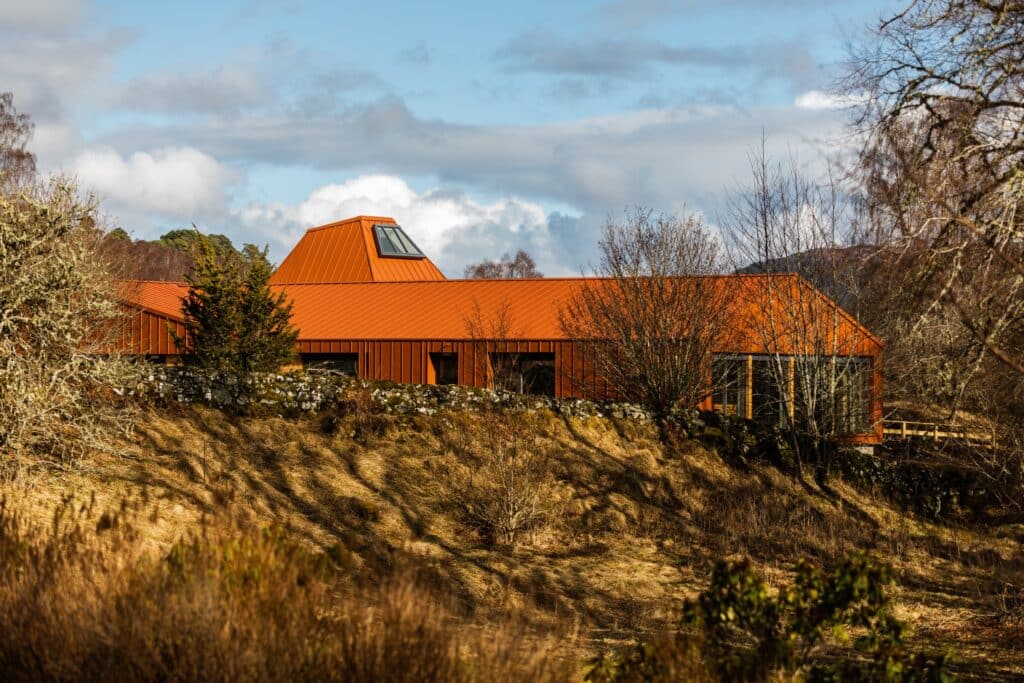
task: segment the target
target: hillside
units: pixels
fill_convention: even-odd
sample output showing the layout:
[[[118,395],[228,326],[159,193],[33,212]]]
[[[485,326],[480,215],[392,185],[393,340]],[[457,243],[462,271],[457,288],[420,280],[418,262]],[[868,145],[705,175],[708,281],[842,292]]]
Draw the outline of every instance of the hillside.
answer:
[[[503,415],[459,412],[410,417],[360,413],[312,418],[229,418],[215,409],[191,408],[172,413],[146,412],[124,454],[96,456],[83,471],[43,475],[2,490],[9,503],[44,525],[65,496],[95,500],[94,509],[117,509],[127,499],[147,551],[165,554],[174,542],[206,525],[223,523],[242,530],[280,524],[288,537],[311,549],[340,553],[359,570],[383,575],[399,564],[413,565],[456,605],[457,615],[480,628],[511,619],[533,639],[543,640],[577,668],[588,657],[674,622],[680,602],[706,586],[709,564],[716,558],[751,558],[773,587],[783,582],[802,555],[826,566],[853,549],[867,549],[894,566],[898,579],[896,615],[908,624],[914,647],[955,652],[955,668],[968,678],[1024,677],[1024,555],[1021,530],[942,526],[919,519],[839,480],[825,488],[756,464],[736,469],[692,440],[682,443],[677,454],[667,455],[651,425],[627,420],[563,417],[544,411]],[[475,505],[501,475],[492,455],[497,433],[512,434],[524,478],[544,491],[539,522],[518,534],[514,548],[497,542]]]

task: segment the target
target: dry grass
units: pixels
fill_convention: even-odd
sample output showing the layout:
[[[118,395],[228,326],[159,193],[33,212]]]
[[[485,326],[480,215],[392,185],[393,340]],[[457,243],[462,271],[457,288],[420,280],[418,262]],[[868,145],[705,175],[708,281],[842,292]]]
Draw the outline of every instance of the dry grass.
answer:
[[[424,681],[565,680],[573,673],[566,660],[556,660],[548,647],[524,648],[512,627],[475,630],[460,622],[444,600],[410,570],[375,578],[347,571],[344,552],[320,554],[296,545],[281,528],[241,534],[204,525],[200,534],[174,544],[162,558],[138,549],[139,521],[130,507],[96,516],[93,505],[79,507],[62,505],[49,529],[34,528],[17,515],[0,508],[0,633],[0,677],[10,681],[87,680],[246,681]]]
[[[579,634],[557,651],[576,671],[587,656],[673,624],[681,601],[704,587],[712,559],[751,557],[771,585],[787,582],[794,560],[804,555],[826,565],[854,549],[867,549],[894,565],[901,583],[895,597],[897,613],[911,628],[911,646],[952,647],[960,658],[959,671],[986,677],[1022,677],[1019,587],[1024,584],[1020,528],[953,528],[921,521],[837,481],[829,489],[760,467],[741,472],[690,442],[681,455],[665,456],[654,429],[631,422],[566,419],[546,413],[483,418],[478,414],[445,413],[430,417],[336,416],[333,420],[231,419],[212,409],[145,416],[132,457],[93,460],[92,470],[7,491],[25,514],[44,522],[66,491],[96,492],[97,509],[142,496],[158,514],[138,520],[138,547],[143,556],[164,555],[177,539],[190,536],[204,517],[248,535],[272,523],[283,529],[288,542],[317,553],[336,546],[355,574],[387,578],[396,566],[416,565],[419,584],[446,598],[446,610],[467,643],[514,620],[524,641]],[[492,418],[530,439],[531,467],[538,467],[550,513],[522,533],[514,545],[496,545],[460,503],[467,467],[483,476],[482,460],[495,431]]]

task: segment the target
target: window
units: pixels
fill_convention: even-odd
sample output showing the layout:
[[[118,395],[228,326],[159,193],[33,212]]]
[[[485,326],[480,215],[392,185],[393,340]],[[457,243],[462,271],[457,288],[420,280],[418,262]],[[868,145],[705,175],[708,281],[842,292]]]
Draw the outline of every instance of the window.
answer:
[[[454,353],[431,353],[430,357],[434,372],[435,383],[439,385],[452,385],[458,383],[458,356]]]
[[[302,361],[305,368],[309,370],[322,371],[335,374],[342,374],[349,375],[354,377],[358,375],[358,354],[352,353],[345,354],[302,354]]]
[[[712,409],[727,415],[738,415],[747,418],[747,358],[743,356],[733,356],[715,355],[712,361],[713,384],[714,390],[712,396]]]
[[[759,357],[754,356],[752,363],[752,377],[751,381],[753,412],[752,419],[766,426],[785,426],[787,406],[786,394],[780,384],[789,374],[790,360],[785,358]]]
[[[869,429],[870,399],[870,360],[863,358],[799,358],[796,362],[794,389],[795,399],[795,417],[798,423],[807,423],[812,416],[820,429],[838,435],[863,433]]]
[[[387,258],[424,258],[424,255],[398,225],[384,225],[378,224],[373,227],[375,241],[379,256]]]
[[[860,434],[870,430],[871,384],[871,363],[869,358],[799,356],[774,357],[716,354],[712,360],[712,409],[727,414],[748,417],[748,399],[752,419],[766,426],[786,427],[790,415],[796,429],[805,429],[813,423],[825,433],[840,435]]]
[[[555,358],[553,353],[492,353],[490,356],[495,388],[526,394],[555,396]]]
[[[870,363],[868,359],[856,358],[837,359],[835,403],[836,429],[839,434],[856,434],[869,430],[870,400]]]

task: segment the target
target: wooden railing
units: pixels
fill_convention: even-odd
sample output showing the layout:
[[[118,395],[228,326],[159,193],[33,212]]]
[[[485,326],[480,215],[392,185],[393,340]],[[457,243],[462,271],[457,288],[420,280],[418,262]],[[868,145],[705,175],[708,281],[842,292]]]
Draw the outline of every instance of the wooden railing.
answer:
[[[906,438],[910,437],[929,438],[935,440],[958,440],[984,444],[993,444],[994,437],[992,432],[981,431],[976,428],[960,427],[955,425],[925,422],[898,420],[884,420],[883,429],[885,438]]]

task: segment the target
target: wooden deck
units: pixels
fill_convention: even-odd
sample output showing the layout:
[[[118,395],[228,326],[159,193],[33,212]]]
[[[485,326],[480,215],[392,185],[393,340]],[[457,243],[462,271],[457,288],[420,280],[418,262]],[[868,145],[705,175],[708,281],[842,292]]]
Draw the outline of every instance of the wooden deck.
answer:
[[[935,441],[944,440],[957,440],[983,444],[991,444],[995,440],[992,432],[980,431],[976,428],[962,427],[954,425],[937,423],[899,420],[884,420],[883,431],[885,438],[929,438]]]

